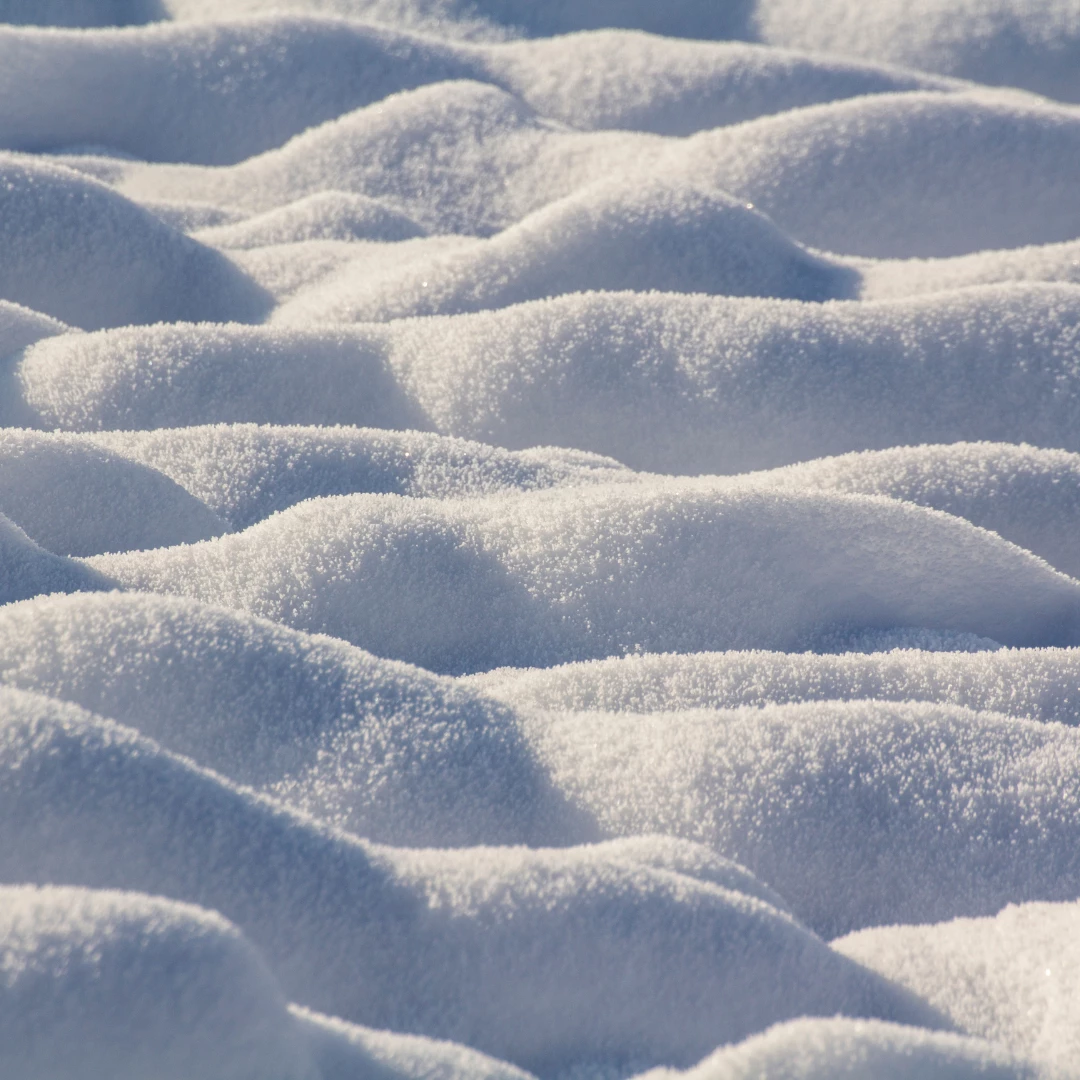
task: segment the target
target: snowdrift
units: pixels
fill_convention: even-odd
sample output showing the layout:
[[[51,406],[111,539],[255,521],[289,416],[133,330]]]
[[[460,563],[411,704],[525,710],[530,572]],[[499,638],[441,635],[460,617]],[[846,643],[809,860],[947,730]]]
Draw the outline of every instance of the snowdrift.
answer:
[[[1080,859],[1076,856],[1078,793],[1072,780],[1080,763],[1080,733],[1076,729],[929,704],[870,702],[832,702],[720,711],[681,711],[677,713],[559,713],[525,720],[525,729],[560,790],[593,814],[608,835],[658,831],[687,837],[745,865],[786,899],[796,915],[827,937],[865,926],[993,913],[1011,901],[1073,899],[1080,890]]]
[[[84,329],[185,319],[254,321],[268,310],[268,297],[236,267],[218,253],[173,230],[149,212],[121,196],[107,186],[64,167],[0,153],[0,239],[6,254],[0,273],[0,293],[5,298]]]
[[[467,44],[312,13],[305,15],[271,15],[221,23],[166,23],[127,31],[50,33],[28,28],[0,28],[0,91],[35,81],[35,95],[0,95],[0,145],[17,150],[58,151],[71,146],[107,147],[145,160],[224,165],[273,149],[304,130],[401,91],[457,78],[491,83],[519,97],[545,115],[582,129],[623,128],[680,136],[800,106],[878,92],[953,88],[949,80],[890,68],[732,42],[706,44],[616,31],[579,34],[557,40],[493,45]]]
[[[852,451],[926,442],[1010,441],[1077,451],[1077,361],[1080,288],[1068,285],[993,286],[895,302],[819,305],[749,299],[627,294],[576,295],[470,315],[329,328],[153,327],[45,339],[27,350],[15,370],[13,402],[24,426],[81,430],[168,427],[221,422],[350,424],[429,430],[515,449],[556,444],[608,454],[634,468],[688,472],[739,472]]]
[[[301,1004],[380,1028],[452,1038],[547,1073],[580,1061],[691,1063],[719,1041],[736,1039],[776,1020],[809,1013],[871,1015],[932,1023],[934,1014],[889,984],[840,956],[789,917],[760,899],[635,861],[617,848],[606,858],[603,848],[427,850],[382,848],[327,831],[165,753],[128,730],[68,704],[5,689],[0,800],[6,820],[21,823],[0,861],[1,880],[43,880],[156,893],[221,911],[261,950],[287,995]]]
[[[1012,649],[995,651],[995,642],[917,629],[845,635],[836,640],[842,655],[769,652],[737,652],[630,656],[543,669],[503,669],[469,677],[462,681],[515,706],[561,711],[654,712],[709,708],[722,709],[809,701],[874,700],[935,702],[1080,727],[1080,710],[1074,688],[1080,673],[1080,659],[1072,649]]]
[[[91,596],[46,597],[0,609],[0,682],[75,703],[130,726],[168,749],[363,836],[398,844],[455,846],[480,843],[567,842],[591,838],[586,823],[573,821],[524,742],[511,710],[425,671],[372,656],[337,640],[306,635],[269,622],[176,598],[110,593]]]
[[[150,548],[207,540],[226,531],[226,525],[208,507],[160,472],[93,445],[77,436],[6,429],[0,429],[0,511],[43,547],[56,554],[82,556],[135,548]],[[101,506],[109,506],[109,516],[102,517]],[[47,501],[40,498],[43,489],[52,495]]]
[[[697,482],[655,481],[457,501],[361,495],[308,500],[242,532],[194,545],[94,557],[86,564],[124,588],[167,593],[220,603],[300,629],[334,634],[376,653],[451,674],[508,666],[557,663],[624,653],[748,648],[801,649],[843,630],[917,626],[976,634],[1010,645],[1071,645],[1080,633],[1080,585],[994,535],[955,518],[891,500],[830,494],[781,493]]]
[[[959,1029],[981,1035],[1066,1075],[1075,1066],[1078,1050],[1078,1005],[1080,905],[1074,904],[1030,904],[1007,907],[994,918],[960,919],[938,925],[881,927],[862,931],[833,943],[843,953],[910,987],[923,998],[935,1002]]]

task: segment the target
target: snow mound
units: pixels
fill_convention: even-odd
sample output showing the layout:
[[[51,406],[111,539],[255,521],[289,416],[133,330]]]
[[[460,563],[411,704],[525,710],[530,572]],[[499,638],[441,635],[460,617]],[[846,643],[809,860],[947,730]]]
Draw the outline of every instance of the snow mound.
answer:
[[[483,51],[487,80],[514,92],[540,113],[580,129],[626,129],[678,137],[800,107],[874,93],[958,89],[963,85],[915,71],[855,63],[831,56],[791,51],[738,42],[707,42],[684,40],[694,33],[684,33],[675,38],[622,30],[609,30],[489,46]],[[530,7],[530,11],[550,11],[551,4]]]
[[[53,32],[0,26],[0,145],[19,150],[52,150],[81,145],[108,147],[148,160],[225,166],[274,148],[304,130],[407,89],[445,80],[470,79],[495,84],[518,96],[545,115],[583,129],[628,128],[678,136],[795,107],[876,92],[951,88],[948,79],[739,43],[688,42],[619,31],[578,34],[553,41],[531,41],[499,46],[468,45],[330,17],[271,15],[239,22],[164,24],[122,32]],[[33,78],[34,95],[15,92]]]
[[[910,501],[965,518],[1037,554],[1065,573],[1080,577],[1080,454],[1000,443],[959,443],[946,446],[899,447],[881,451],[857,453],[790,466],[767,473],[749,474],[746,482],[789,490],[822,490],[886,496]]]
[[[629,181],[619,178],[594,184],[538,210],[491,239],[426,260],[411,261],[395,272],[356,279],[349,266],[275,312],[278,321],[379,321],[413,315],[453,314],[501,307],[550,296],[595,289],[770,296],[809,301],[852,297],[858,289],[858,276],[853,270],[801,249],[758,212],[714,188],[664,181]]]
[[[719,709],[810,701],[870,699],[935,702],[1080,727],[1080,704],[1074,691],[1080,677],[1080,656],[1072,649],[1012,649],[993,652],[921,651],[906,649],[872,655],[824,655],[807,653],[739,652],[629,656],[544,669],[503,669],[469,677],[462,681],[515,707],[550,710],[655,712],[710,708]]]
[[[984,252],[941,259],[871,260],[852,260],[861,275],[860,299],[873,300],[915,296],[929,292],[939,292],[979,285],[1012,282],[1035,281],[1080,283],[1080,239],[1056,244],[1032,245],[1020,248]]]
[[[91,591],[108,587],[108,580],[83,564],[51,553],[38,545],[12,521],[0,513],[0,605],[35,596],[41,593]]]
[[[261,950],[286,994],[301,1004],[371,1026],[452,1039],[550,1074],[581,1062],[690,1064],[721,1041],[741,1038],[769,1023],[803,1014],[875,1016],[933,1024],[934,1013],[834,952],[818,938],[761,900],[595,847],[548,850],[517,848],[414,851],[380,847],[324,830],[159,750],[136,734],[66,703],[5,689],[0,744],[0,808],[20,826],[0,853],[0,880],[49,881],[156,893],[221,911]]]
[[[1075,0],[917,0],[875,0],[873,6],[854,4],[841,0],[824,0],[810,8],[796,0],[755,0],[756,29],[760,39],[773,44],[851,56],[956,75],[986,83],[1018,86],[1067,101],[1080,102],[1080,7]]]
[[[490,235],[589,182],[615,174],[633,174],[649,162],[659,162],[678,142],[655,135],[629,132],[581,132],[535,114],[521,99],[490,84],[469,80],[436,83],[402,92],[301,133],[284,145],[232,166],[214,167],[135,163],[112,166],[118,189],[131,198],[199,200],[253,212],[271,210],[324,190],[351,192],[383,200],[430,232]]]
[[[628,294],[574,295],[476,314],[332,328],[152,327],[50,338],[27,349],[15,373],[25,426],[78,430],[171,427],[219,422],[337,423],[429,430],[512,448],[556,444],[610,455],[634,468],[695,472],[730,472],[764,468],[850,451],[929,442],[996,440],[1080,450],[1080,380],[1078,374],[1080,287],[1066,285],[990,286],[896,302],[805,304],[760,299]]]
[[[292,1019],[304,1030],[310,1050],[318,1066],[320,1080],[350,1080],[371,1076],[385,1080],[534,1080],[532,1074],[460,1044],[418,1036],[404,1035],[362,1027],[300,1007],[291,1006]]]
[[[111,188],[59,165],[39,163],[31,158],[0,154],[0,242],[6,254],[0,268],[0,294],[5,298],[85,329],[183,319],[233,319],[252,321],[266,312],[268,297],[224,256],[182,235]]]
[[[778,1025],[739,1044],[719,1050],[693,1068],[682,1072],[661,1068],[642,1075],[641,1080],[757,1080],[766,1076],[780,1080],[1033,1080],[1042,1075],[1035,1067],[982,1040],[928,1031],[877,1021],[835,1019],[800,1019]]]
[[[18,304],[0,300],[0,358],[7,357],[20,351],[42,338],[58,335],[69,331],[68,327],[56,320]]]
[[[75,703],[133,728],[168,749],[360,835],[394,843],[446,845],[535,841],[557,843],[589,838],[568,816],[519,732],[512,712],[472,691],[418,669],[371,656],[340,641],[303,634],[263,621],[181,599],[112,593],[91,597],[55,596],[0,608],[0,682]]]
[[[702,179],[752,202],[800,242],[835,252],[884,258],[951,256],[983,250],[1073,240],[1080,234],[1080,193],[1072,180],[1080,153],[1080,112],[1012,93],[978,90],[960,94],[920,93],[873,95],[784,113],[692,137],[678,154],[682,166]]]
[[[84,556],[113,551],[159,547],[210,539],[228,530],[213,511],[159,471],[98,447],[78,436],[0,428],[0,511],[43,547],[58,555]],[[49,499],[42,499],[43,490],[51,493]]]
[[[1065,100],[1080,101],[1080,13],[1075,0],[1002,0],[920,0],[915,4],[886,0],[867,6],[832,0],[808,8],[798,0],[738,0],[718,5],[710,0],[680,0],[662,5],[624,0],[547,0],[542,4],[502,0],[275,0],[275,6],[304,11],[324,11],[457,37],[499,38],[509,33],[542,36],[608,27],[632,28],[679,38],[743,39],[831,54],[957,75],[987,83],[1019,86]],[[164,6],[174,18],[208,18],[262,11],[264,0],[165,0]]]
[[[408,217],[377,200],[346,192],[327,191],[317,193],[280,208],[250,217],[243,221],[202,230],[197,237],[201,242],[220,248],[241,249],[312,240],[334,240],[338,241],[369,240],[397,242],[425,235],[425,231]]]
[[[1080,891],[1080,791],[1072,779],[1080,765],[1080,733],[1077,729],[927,703],[831,702],[741,709],[666,713],[554,713],[523,717],[523,728],[559,789],[594,818],[607,836],[659,832],[691,838],[744,865],[783,896],[801,919],[826,937],[875,924],[993,913],[1010,901],[1074,899]]]
[[[579,131],[540,116],[517,97],[487,83],[458,79],[399,93],[311,129],[276,149],[224,168],[110,162],[118,189],[131,198],[208,201],[253,212],[269,210],[323,190],[341,190],[384,200],[430,231],[489,236],[592,182],[612,176],[682,179],[716,187],[757,206],[797,241],[825,250],[880,258],[951,256],[982,250],[1073,240],[1080,231],[1080,198],[1072,181],[1080,144],[1080,117],[1075,110],[1012,92],[977,89],[958,93],[921,91],[877,94],[788,111],[681,139],[627,131]]]
[[[288,1015],[284,999],[266,965],[242,936],[220,916],[186,904],[129,893],[24,886],[0,888],[0,1068],[5,1076],[26,1080],[187,1080],[194,1075],[212,1080],[322,1080],[309,1057],[300,1025]]]
[[[1080,1057],[1080,904],[1030,904],[1008,907],[994,918],[960,919],[933,926],[896,926],[867,929],[833,943],[837,950],[901,983],[940,1009],[960,1030],[983,1036],[1069,1076]]]
[[[220,425],[138,432],[110,432],[80,437],[166,474],[222,517],[232,528],[242,529],[310,497],[368,492],[439,498],[472,497],[508,491],[615,482],[636,482],[638,475],[611,459],[585,452],[548,447],[512,452],[474,442],[420,432],[334,427],[277,427],[246,424]]]
[[[126,588],[183,595],[233,607],[301,629],[334,634],[379,654],[450,673],[587,659],[629,652],[748,648],[806,648],[836,629],[920,626],[978,634],[1009,645],[1071,644],[1080,633],[1080,585],[1020,549],[962,520],[891,500],[820,493],[769,492],[689,480],[560,489],[461,501],[358,495],[307,500],[246,530],[196,545],[94,557],[88,564]]]

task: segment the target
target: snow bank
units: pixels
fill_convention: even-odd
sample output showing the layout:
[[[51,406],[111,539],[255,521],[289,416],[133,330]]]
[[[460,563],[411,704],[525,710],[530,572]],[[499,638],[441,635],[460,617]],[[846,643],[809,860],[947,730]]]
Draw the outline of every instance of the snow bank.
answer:
[[[1080,454],[999,443],[958,443],[947,446],[902,447],[817,460],[747,477],[747,482],[789,490],[821,490],[880,495],[903,499],[962,517],[1039,555],[1063,572],[1080,577]]]
[[[302,634],[271,623],[180,599],[114,593],[85,597],[48,597],[0,609],[0,682],[69,701],[128,725],[172,751],[356,833],[390,843],[445,845],[520,842],[564,843],[590,838],[585,823],[573,822],[519,733],[511,710],[417,668],[379,659],[339,641]]]
[[[810,301],[852,297],[858,289],[858,275],[852,269],[801,249],[762,215],[716,189],[680,183],[615,179],[594,184],[538,210],[493,238],[377,275],[366,273],[358,281],[349,265],[275,312],[275,319],[286,322],[379,321],[413,315],[453,314],[502,307],[540,298],[593,289],[769,296]]]
[[[153,892],[220,910],[261,950],[286,994],[303,1005],[376,1027],[454,1039],[539,1071],[554,1072],[579,1062],[688,1064],[717,1045],[794,1015],[844,1013],[933,1023],[932,1013],[836,953],[794,921],[761,900],[595,847],[549,850],[517,848],[413,851],[378,847],[320,828],[163,752],[130,731],[71,706],[14,690],[4,690],[0,795],[5,820],[21,823],[0,855],[0,880],[46,880]]]
[[[1013,901],[1074,899],[1080,892],[1080,857],[1077,853],[1080,792],[1072,779],[1080,765],[1080,733],[1076,729],[927,703],[831,702],[741,709],[668,713],[554,713],[523,717],[523,728],[558,788],[595,818],[607,836],[657,831],[695,840],[744,865],[781,894],[800,918],[826,937],[874,924],[988,914]]]
[[[1003,713],[1011,716],[1080,726],[1080,705],[1074,692],[1080,676],[1080,654],[1070,649],[1012,649],[993,652],[921,651],[909,646],[899,651],[870,654],[823,655],[810,653],[740,652],[630,656],[545,669],[505,669],[468,677],[464,682],[517,707],[532,709],[649,712],[710,708],[722,709],[810,701],[871,699],[934,702]],[[943,641],[950,651],[963,642]]]
[[[1008,907],[994,918],[963,919],[932,926],[897,926],[868,929],[834,942],[834,948],[911,988],[946,1014],[959,1030],[975,1033],[1069,1075],[1080,1058],[1080,904],[1032,904]]]
[[[778,1025],[737,1045],[719,1050],[685,1073],[660,1068],[643,1075],[642,1080],[752,1080],[766,1076],[780,1080],[1033,1080],[1041,1074],[1035,1067],[984,1041],[943,1033],[935,1033],[883,1022],[836,1019],[801,1019]]]
[[[609,485],[455,501],[363,494],[306,501],[244,531],[197,545],[93,557],[88,564],[125,588],[184,595],[233,607],[305,630],[330,633],[383,655],[450,673],[586,659],[628,652],[745,648],[805,648],[838,629],[920,626],[973,633],[1013,645],[1072,643],[1080,632],[1080,585],[999,538],[955,518],[889,500],[829,494],[778,493],[689,482],[657,482],[651,485]]]
[[[627,294],[575,295],[479,314],[334,328],[156,327],[52,338],[31,346],[18,365],[16,394],[27,426],[78,430],[168,427],[218,422],[337,423],[431,430],[513,448],[556,444],[608,454],[632,467],[687,472],[739,472],[850,451],[929,442],[997,440],[1079,450],[1076,359],[1080,288],[1067,285],[1015,285],[972,289],[900,302],[804,304],[756,299]]]
[[[0,1071],[19,1080],[184,1080],[196,1075],[211,1080],[323,1080],[310,1058],[301,1027],[289,1014],[272,975],[250,944],[220,916],[187,904],[130,893],[22,886],[0,889]]]
[[[164,473],[240,530],[310,497],[367,492],[438,498],[471,497],[509,491],[616,482],[636,482],[639,476],[611,459],[585,452],[548,447],[512,452],[474,442],[413,431],[334,427],[277,427],[246,424],[220,425],[137,432],[108,432],[77,437]]]
[[[471,79],[501,86],[543,114],[582,129],[625,128],[681,135],[791,108],[869,93],[953,87],[947,79],[747,44],[690,42],[617,31],[498,46],[469,45],[331,17],[270,15],[238,22],[164,24],[122,32],[54,32],[0,27],[0,145],[19,150],[54,150],[81,145],[108,147],[146,160],[228,165],[279,146],[302,131],[403,90],[452,79]],[[34,95],[16,92],[33,79]],[[210,12],[218,21],[229,12]]]
[[[203,503],[160,472],[93,445],[79,436],[0,428],[0,511],[43,547],[58,555],[84,556],[112,551],[159,547],[208,539],[227,531],[226,525]]]
[[[31,158],[0,154],[0,242],[6,255],[0,267],[0,295],[84,329],[182,319],[232,319],[251,321],[266,312],[269,299],[232,264],[218,253],[182,235],[111,188],[59,165],[39,163]]]

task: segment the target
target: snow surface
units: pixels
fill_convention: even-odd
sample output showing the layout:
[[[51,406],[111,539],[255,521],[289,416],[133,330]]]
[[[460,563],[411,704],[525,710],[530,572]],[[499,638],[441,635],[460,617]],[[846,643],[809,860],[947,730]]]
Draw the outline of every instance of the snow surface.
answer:
[[[0,1074],[18,1080],[622,1080],[1074,1078],[1080,1064],[1080,0],[543,0],[0,0]]]

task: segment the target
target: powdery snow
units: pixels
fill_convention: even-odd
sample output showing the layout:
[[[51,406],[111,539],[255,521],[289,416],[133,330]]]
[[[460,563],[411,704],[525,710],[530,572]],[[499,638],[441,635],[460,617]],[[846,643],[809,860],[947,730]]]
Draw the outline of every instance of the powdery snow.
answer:
[[[959,1029],[985,1037],[1068,1075],[1074,1068],[1080,1048],[1075,1005],[1080,989],[1080,908],[1076,903],[1058,904],[1036,903],[1007,907],[994,918],[958,919],[936,925],[882,927],[863,931],[834,942],[834,948],[909,987],[941,1009]]]
[[[85,564],[124,588],[161,592],[221,603],[301,629],[334,634],[372,651],[452,674],[506,665],[549,664],[637,651],[810,647],[840,630],[926,625],[988,637],[1009,645],[1072,645],[1080,635],[1080,584],[996,536],[948,515],[891,500],[823,493],[783,493],[677,481],[554,490],[459,501],[362,494],[309,500],[236,534],[194,545],[94,557]]]
[[[1080,769],[1080,0],[543,0],[0,0],[0,1073],[18,1080],[659,1080],[961,1078],[1072,1080],[1079,1075]]]

